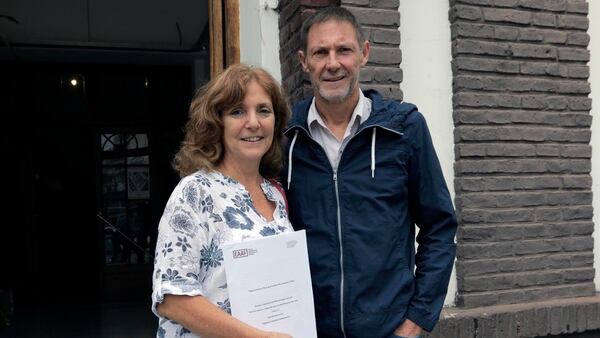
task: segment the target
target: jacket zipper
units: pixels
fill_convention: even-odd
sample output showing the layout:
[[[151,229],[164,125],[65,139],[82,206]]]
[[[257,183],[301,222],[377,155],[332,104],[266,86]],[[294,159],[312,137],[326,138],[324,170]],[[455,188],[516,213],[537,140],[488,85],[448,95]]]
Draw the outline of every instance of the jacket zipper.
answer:
[[[343,337],[345,338],[346,336],[344,325],[344,263],[343,244],[341,226],[341,215],[339,195],[337,176],[337,168],[333,173],[333,178],[335,189],[336,198],[337,214],[337,223],[339,243],[339,247],[340,255],[339,259],[340,263],[340,273],[341,277],[340,282],[340,325]]]
[[[343,337],[346,338],[346,335],[344,325],[344,277],[343,254],[343,246],[341,228],[341,213],[340,206],[338,185],[337,178],[337,169],[335,170],[331,166],[333,173],[333,178],[335,190],[336,199],[337,215],[337,225],[339,244],[340,255],[339,259],[340,265],[340,327]],[[300,126],[296,126],[300,129],[316,144],[322,149],[326,157],[327,157],[325,150],[322,145],[312,138],[311,134],[304,128]],[[289,128],[286,132],[292,129],[293,128]],[[341,154],[340,155],[340,161],[341,159]]]
[[[338,183],[337,176],[337,169],[333,171],[333,179],[335,188],[337,212],[338,233],[339,243],[340,259],[339,257],[340,265],[340,271],[341,275],[340,286],[340,325],[343,337],[346,337],[344,321],[344,314],[345,310],[344,305],[344,267],[343,263],[344,259],[343,248],[343,244],[341,226],[341,208],[340,204]],[[403,133],[375,124],[370,126],[366,128],[359,129],[355,134],[351,136],[339,157],[338,168],[342,160],[343,154],[346,148],[352,140],[359,134],[363,131],[372,127],[378,127],[384,129],[402,136]]]
[[[340,205],[338,184],[337,175],[337,168],[335,171],[332,167],[336,199],[337,215],[337,222],[340,257],[339,256],[340,265],[340,327],[344,338],[346,337],[344,321],[344,267],[343,263],[344,259],[343,250],[343,244],[341,228],[341,209]],[[360,133],[369,128],[361,128],[353,135],[352,135],[346,144],[346,146],[340,155],[340,160],[338,163],[338,169],[341,162],[344,151],[352,139],[356,137]],[[325,152],[324,148],[319,143],[314,140],[310,134],[305,128],[298,126],[298,128],[304,131],[310,139],[323,149],[323,152]],[[376,124],[368,127],[378,127],[384,129],[402,136],[403,133]],[[290,127],[286,132],[292,129]]]

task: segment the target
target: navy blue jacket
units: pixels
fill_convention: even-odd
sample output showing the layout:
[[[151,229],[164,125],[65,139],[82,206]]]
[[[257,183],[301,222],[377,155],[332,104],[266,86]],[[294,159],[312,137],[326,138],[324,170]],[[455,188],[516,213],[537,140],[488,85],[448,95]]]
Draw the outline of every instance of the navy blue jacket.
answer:
[[[303,101],[296,105],[289,126],[285,133],[289,140],[283,183],[287,190],[291,222],[296,230],[306,229],[313,287],[317,325],[319,337],[388,337],[407,317],[429,332],[434,328],[442,308],[455,256],[454,238],[457,224],[451,201],[425,120],[414,105],[384,100],[376,91],[365,91],[365,95],[372,100],[372,112],[346,146],[342,154],[337,172],[333,170],[323,148],[311,138],[307,125],[307,115],[312,99]],[[418,252],[415,256],[415,225],[419,227]]]

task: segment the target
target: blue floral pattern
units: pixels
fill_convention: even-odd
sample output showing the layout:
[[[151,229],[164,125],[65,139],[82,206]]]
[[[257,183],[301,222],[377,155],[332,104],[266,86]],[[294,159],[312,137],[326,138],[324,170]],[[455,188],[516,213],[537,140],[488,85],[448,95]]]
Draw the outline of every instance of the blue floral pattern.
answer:
[[[276,234],[276,230],[270,227],[266,226],[260,231],[260,233],[261,235],[267,237],[265,236],[270,236]]]
[[[238,209],[231,207],[227,207],[224,212],[223,215],[228,226],[233,229],[237,229],[252,230],[254,224],[250,218],[246,216],[247,212],[238,208]]]
[[[222,251],[218,246],[213,239],[208,247],[204,245],[200,252],[200,260],[201,268],[203,265],[207,272],[209,268],[214,268],[220,266],[223,259],[223,255]]]
[[[187,237],[177,237],[177,241],[176,246],[180,247],[182,250],[183,251],[185,252],[186,250],[191,248],[191,246],[188,242]]]
[[[231,309],[229,299],[224,300],[226,301],[221,302],[217,302],[217,307],[218,305],[220,309],[230,314],[231,314]]]
[[[231,313],[231,309],[224,270],[222,245],[227,242],[239,241],[273,235],[289,231],[293,231],[288,219],[283,196],[268,180],[264,180],[261,186],[266,197],[275,204],[273,220],[269,221],[257,212],[247,191],[239,182],[218,172],[199,171],[182,179],[173,192],[166,206],[159,225],[159,231],[156,248],[153,278],[152,310],[160,318],[157,337],[198,337],[174,321],[161,317],[156,310],[156,305],[163,301],[165,294],[173,294],[195,296],[203,296],[227,313]]]

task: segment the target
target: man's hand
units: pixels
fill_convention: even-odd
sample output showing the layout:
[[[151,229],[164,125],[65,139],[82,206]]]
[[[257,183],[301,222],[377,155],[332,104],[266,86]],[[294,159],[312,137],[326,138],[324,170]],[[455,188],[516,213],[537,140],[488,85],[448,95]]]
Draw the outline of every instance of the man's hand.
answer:
[[[406,337],[412,337],[421,335],[422,331],[423,331],[422,328],[412,321],[408,319],[407,319],[394,331],[394,335]]]

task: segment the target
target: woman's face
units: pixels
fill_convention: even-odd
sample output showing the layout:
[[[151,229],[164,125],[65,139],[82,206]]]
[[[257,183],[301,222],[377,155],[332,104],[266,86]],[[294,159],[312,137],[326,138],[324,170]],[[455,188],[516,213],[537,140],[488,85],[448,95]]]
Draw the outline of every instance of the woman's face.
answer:
[[[243,168],[249,165],[254,165],[258,168],[261,159],[265,153],[269,150],[272,145],[275,121],[275,117],[272,102],[270,97],[261,85],[253,79],[247,86],[246,94],[243,101],[239,105],[224,113],[223,118],[223,139],[224,149],[223,166],[232,165]]]

